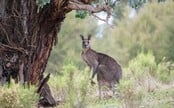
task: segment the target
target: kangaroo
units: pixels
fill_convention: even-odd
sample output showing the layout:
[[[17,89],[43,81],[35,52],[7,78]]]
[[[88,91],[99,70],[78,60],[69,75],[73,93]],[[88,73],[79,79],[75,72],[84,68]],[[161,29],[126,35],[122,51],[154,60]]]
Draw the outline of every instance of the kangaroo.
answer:
[[[94,79],[95,74],[97,74],[97,78],[99,90],[99,98],[101,98],[101,86],[104,85],[108,86],[111,90],[112,88],[113,94],[115,93],[114,87],[116,83],[119,83],[119,81],[122,77],[122,69],[119,63],[111,57],[105,54],[94,51],[96,50],[91,49],[90,44],[91,35],[88,35],[88,38],[84,38],[84,36],[82,35],[80,35],[82,40],[82,47],[83,49],[81,55],[82,58],[89,67],[92,73],[92,75],[90,79],[92,84],[94,84],[93,77]]]

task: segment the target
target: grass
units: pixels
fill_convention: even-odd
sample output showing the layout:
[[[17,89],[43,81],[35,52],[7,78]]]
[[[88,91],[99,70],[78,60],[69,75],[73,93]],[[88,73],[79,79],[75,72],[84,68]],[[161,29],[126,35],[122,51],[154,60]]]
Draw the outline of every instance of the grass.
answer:
[[[174,76],[168,76],[165,74],[163,75],[167,76],[165,80],[160,79],[161,72],[163,73],[168,70],[167,65],[163,65],[168,61],[162,61],[161,63],[157,64],[154,57],[152,53],[140,53],[137,57],[131,60],[128,67],[123,68],[123,78],[117,88],[118,96],[114,97],[106,98],[99,100],[98,93],[98,88],[97,84],[93,86],[90,85],[89,76],[89,72],[88,68],[81,70],[76,67],[73,63],[67,64],[63,67],[62,72],[61,70],[62,75],[52,76],[49,82],[51,87],[54,94],[54,97],[60,101],[60,105],[57,106],[57,108],[174,108],[174,80],[170,78]],[[174,70],[170,70],[172,74]]]
[[[98,92],[98,88],[97,84],[91,86],[89,78],[89,69],[87,68],[83,69],[79,69],[76,65],[71,62],[69,62],[63,66],[61,72],[57,75],[52,75],[49,81],[50,88],[55,99],[61,103],[55,108],[173,108],[174,106],[174,78],[173,80],[174,74],[174,67],[173,63],[165,60],[157,64],[154,57],[152,53],[144,53],[142,52],[135,58],[130,61],[128,67],[123,67],[123,77],[120,83],[117,87],[117,96],[111,97],[108,95],[111,91],[107,90],[103,91],[103,99],[99,100]],[[0,88],[0,108],[33,108],[37,106],[38,96],[35,94],[36,88],[32,87],[29,89],[25,89],[18,84],[15,86],[13,82],[9,89],[7,86],[5,86]],[[165,76],[165,79],[161,78],[161,77]],[[168,69],[169,65],[171,70]],[[95,77],[95,82],[97,82],[96,79]],[[168,73],[170,70],[170,75]]]
[[[27,89],[23,87],[23,86],[19,84],[15,84],[13,80],[12,81],[9,88],[8,85],[5,85],[1,87],[0,88],[0,108],[32,108],[36,107],[38,102],[39,98],[38,94],[36,92],[36,88],[33,86],[30,87],[30,89]]]

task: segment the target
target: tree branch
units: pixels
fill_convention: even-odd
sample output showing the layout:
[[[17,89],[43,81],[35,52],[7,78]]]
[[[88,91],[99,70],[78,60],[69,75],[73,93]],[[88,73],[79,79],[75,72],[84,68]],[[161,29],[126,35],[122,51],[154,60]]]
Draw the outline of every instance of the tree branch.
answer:
[[[85,10],[92,14],[93,16],[100,20],[105,22],[112,27],[114,27],[108,23],[108,21],[111,15],[111,11],[112,9],[109,5],[105,4],[106,5],[100,5],[94,6],[89,4],[85,4],[82,2],[78,0],[70,0],[69,3],[68,7],[66,7],[70,10]],[[106,19],[103,19],[95,15],[94,13],[98,13],[103,11],[107,13],[107,15]]]
[[[110,24],[109,25],[108,18],[104,19],[103,19],[98,16],[94,14],[92,14],[93,16],[99,20],[103,21],[104,22],[112,28],[114,28],[114,26]]]
[[[68,7],[66,7],[72,10],[84,10],[88,11],[92,13],[96,13],[104,11],[108,13],[109,12],[111,11],[111,7],[107,5],[102,5],[94,7],[94,6],[88,4],[84,4],[80,2],[72,2],[75,0],[71,0],[73,1],[70,1]]]

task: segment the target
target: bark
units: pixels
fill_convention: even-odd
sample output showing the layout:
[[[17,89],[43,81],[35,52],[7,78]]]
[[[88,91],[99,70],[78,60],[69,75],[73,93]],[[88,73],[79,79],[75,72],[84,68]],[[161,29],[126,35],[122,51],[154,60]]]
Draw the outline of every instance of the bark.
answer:
[[[61,26],[61,22],[64,20],[66,12],[69,12],[63,7],[67,5],[65,1],[59,4],[59,7],[57,7],[56,1],[52,0],[52,2],[51,3],[47,5],[37,13],[37,9],[36,2],[32,0],[0,0],[0,5],[1,3],[0,10],[0,37],[1,35],[0,42],[0,50],[1,54],[0,59],[3,64],[1,63],[0,65],[4,67],[4,71],[8,69],[12,71],[16,68],[20,74],[20,80],[25,80],[20,82],[24,82],[28,81],[28,83],[34,84],[38,83],[39,79],[41,79],[41,77],[44,71],[53,45],[56,41],[56,37],[58,32],[59,32]],[[16,58],[13,62],[12,60],[15,56]]]
[[[52,49],[53,44],[57,42],[57,34],[60,30],[61,24],[65,17],[65,14],[70,11],[63,7],[67,6],[67,0],[61,1],[51,0],[51,3],[44,6],[44,8],[37,12],[37,8],[36,1],[30,0],[0,0],[0,81],[2,85],[5,81],[10,83],[10,77],[14,78],[16,83],[19,81],[23,84],[27,81],[28,85],[32,84],[36,85],[40,83],[43,79],[43,73],[46,67],[49,56]],[[55,100],[52,97],[50,92],[48,92],[46,99],[48,103],[55,104]],[[47,91],[50,91],[48,85],[44,84],[43,88],[46,88]],[[40,94],[44,94],[44,89],[43,92],[39,92]],[[47,100],[52,100],[50,101]]]

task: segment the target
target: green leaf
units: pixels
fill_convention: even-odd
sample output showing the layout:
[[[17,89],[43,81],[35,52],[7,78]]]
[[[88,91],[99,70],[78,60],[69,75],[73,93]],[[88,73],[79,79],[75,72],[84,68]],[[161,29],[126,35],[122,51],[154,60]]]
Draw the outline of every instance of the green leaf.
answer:
[[[38,10],[37,10],[39,13],[39,9],[42,8],[44,8],[42,7],[48,3],[50,3],[50,0],[36,0],[36,3],[38,7]]]
[[[87,15],[87,11],[81,10],[77,10],[76,13],[75,17],[78,18],[84,19]]]

